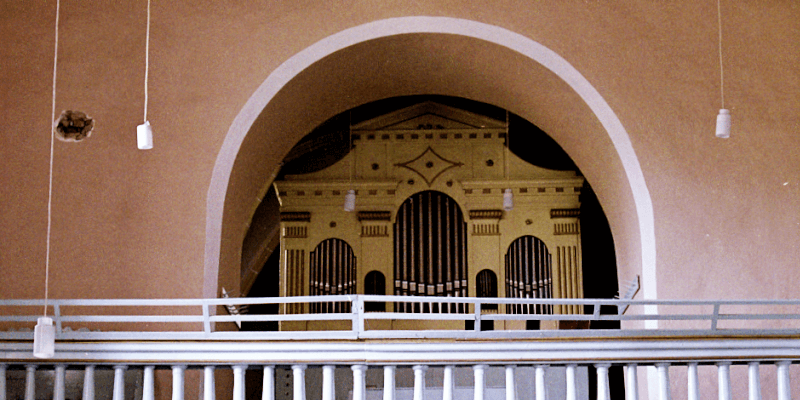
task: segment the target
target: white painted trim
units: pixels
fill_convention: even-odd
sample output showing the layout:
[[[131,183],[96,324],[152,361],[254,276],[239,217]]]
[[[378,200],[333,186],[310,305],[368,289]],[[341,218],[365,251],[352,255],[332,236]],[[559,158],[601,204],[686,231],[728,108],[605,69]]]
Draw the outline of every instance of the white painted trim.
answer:
[[[243,141],[257,117],[278,92],[284,86],[302,71],[320,59],[352,45],[378,38],[411,33],[433,33],[452,34],[484,40],[516,51],[549,69],[562,79],[587,103],[607,132],[618,154],[632,191],[639,224],[642,264],[642,292],[645,299],[657,299],[656,274],[656,249],[653,208],[651,198],[638,160],[629,137],[620,120],[596,89],[568,62],[550,49],[527,37],[497,26],[457,18],[416,16],[380,20],[350,28],[320,40],[287,60],[271,73],[251,97],[236,117],[223,142],[214,167],[207,197],[207,211],[204,283],[204,297],[216,297],[224,205],[229,178],[237,155]],[[654,320],[647,328],[658,328]],[[655,313],[656,309],[646,310]]]

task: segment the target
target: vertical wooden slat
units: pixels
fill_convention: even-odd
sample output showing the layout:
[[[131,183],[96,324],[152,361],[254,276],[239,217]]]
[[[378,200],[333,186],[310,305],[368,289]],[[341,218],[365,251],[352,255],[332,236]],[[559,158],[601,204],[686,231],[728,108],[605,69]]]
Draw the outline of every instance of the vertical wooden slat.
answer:
[[[144,367],[143,376],[143,400],[154,400],[154,374],[155,366],[149,365]],[[213,398],[211,399],[206,398],[205,400],[213,400]],[[86,390],[86,387],[84,387],[84,394]]]

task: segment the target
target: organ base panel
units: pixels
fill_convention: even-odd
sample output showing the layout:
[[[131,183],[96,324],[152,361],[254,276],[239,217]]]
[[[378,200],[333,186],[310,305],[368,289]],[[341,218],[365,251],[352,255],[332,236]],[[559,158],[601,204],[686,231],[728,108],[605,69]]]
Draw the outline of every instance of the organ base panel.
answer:
[[[281,203],[281,296],[333,294],[384,294],[462,297],[583,298],[579,197],[584,180],[573,171],[554,171],[532,165],[508,152],[506,122],[436,103],[425,102],[351,126],[352,151],[336,164],[317,172],[290,176],[274,183]],[[538,307],[510,307],[501,311],[515,313],[583,313],[580,307]],[[414,312],[471,312],[460,303],[442,310],[386,303],[385,311]],[[283,313],[343,311],[344,305],[313,303],[281,309]],[[343,208],[345,194],[352,188],[356,193],[355,211],[346,213]],[[409,329],[420,321],[387,321],[387,327]],[[505,189],[512,189],[513,209],[503,210]],[[304,322],[282,324],[281,330],[311,329]]]

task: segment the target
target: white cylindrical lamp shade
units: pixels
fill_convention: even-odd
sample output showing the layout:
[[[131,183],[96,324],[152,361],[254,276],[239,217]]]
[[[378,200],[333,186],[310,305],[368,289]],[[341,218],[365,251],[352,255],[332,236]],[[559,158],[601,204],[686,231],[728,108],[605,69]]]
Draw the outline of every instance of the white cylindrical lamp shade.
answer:
[[[137,129],[137,144],[139,149],[142,150],[153,149],[153,134],[151,126],[147,120],[145,123],[138,126]]]
[[[344,207],[344,211],[348,212],[352,212],[355,208],[355,204],[356,198],[355,190],[351,189],[349,189],[345,197]]]
[[[717,117],[716,128],[716,137],[721,138],[730,138],[731,121],[731,117],[729,109],[720,109],[719,113]]]
[[[508,188],[504,190],[503,197],[503,208],[505,211],[509,211],[513,209],[513,198],[512,189]]]
[[[34,336],[33,355],[38,358],[50,358],[54,356],[55,327],[51,318],[47,317],[39,317],[34,332]]]

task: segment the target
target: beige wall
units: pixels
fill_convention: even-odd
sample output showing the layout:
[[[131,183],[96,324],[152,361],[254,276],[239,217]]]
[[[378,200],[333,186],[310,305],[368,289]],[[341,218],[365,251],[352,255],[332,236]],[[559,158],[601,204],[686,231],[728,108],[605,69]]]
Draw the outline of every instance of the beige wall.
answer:
[[[62,3],[56,110],[77,109],[96,118],[94,136],[79,144],[55,142],[51,263],[51,297],[202,297],[207,242],[207,195],[220,149],[248,100],[281,63],[327,36],[370,21],[410,15],[448,16],[504,27],[552,49],[579,71],[607,102],[628,133],[652,199],[655,225],[658,292],[660,298],[798,297],[796,264],[800,251],[800,135],[800,68],[800,7],[788,1],[724,5],[726,104],[733,116],[732,138],[720,141],[712,135],[719,102],[715,4],[694,2],[637,2],[624,5],[582,1],[500,2],[491,6],[440,1],[363,3],[231,2],[154,2],[152,12],[149,118],[155,130],[155,149],[144,152],[135,149],[135,126],[142,123],[145,5],[104,1]],[[241,244],[247,225],[277,163],[300,137],[328,117],[362,103],[394,95],[429,93],[461,96],[498,105],[531,120],[553,136],[575,160],[597,192],[614,232],[622,280],[639,271],[642,258],[631,190],[609,137],[586,105],[559,77],[519,54],[493,44],[457,36],[420,34],[385,38],[349,47],[316,63],[292,80],[267,106],[245,138],[233,169],[224,206],[219,283],[234,289],[238,281]],[[43,297],[53,40],[54,2],[4,2],[0,26],[3,124],[0,258],[2,298]]]

